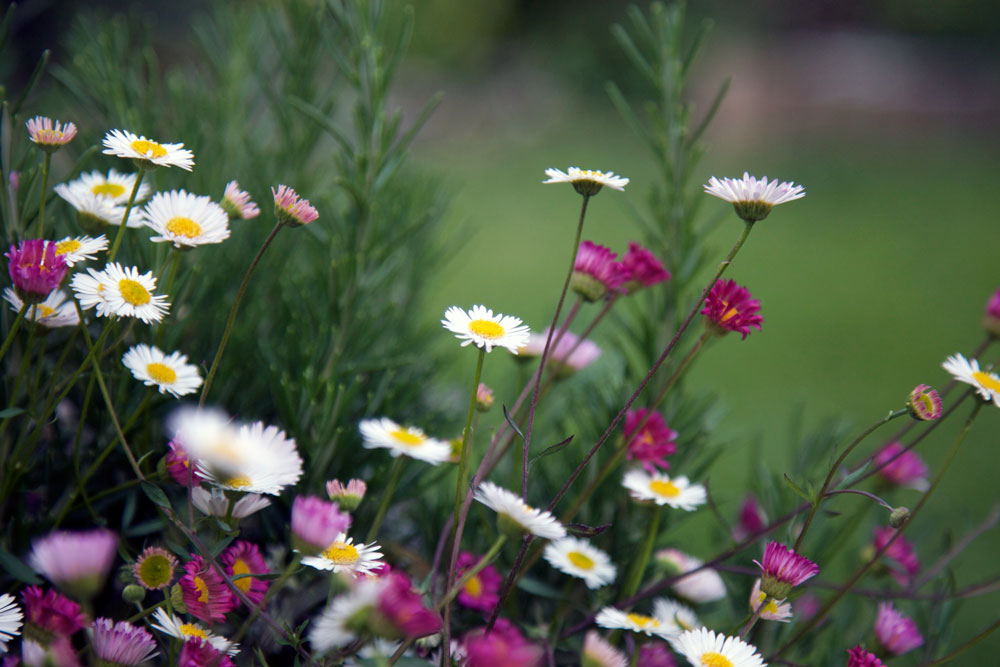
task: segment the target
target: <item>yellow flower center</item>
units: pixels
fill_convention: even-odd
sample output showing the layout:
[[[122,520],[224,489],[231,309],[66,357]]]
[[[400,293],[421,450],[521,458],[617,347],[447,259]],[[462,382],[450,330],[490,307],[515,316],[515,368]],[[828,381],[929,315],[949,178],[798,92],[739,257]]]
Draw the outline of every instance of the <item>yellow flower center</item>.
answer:
[[[482,594],[482,584],[478,576],[474,576],[467,581],[463,587],[465,592],[466,593],[471,596],[477,598]]]
[[[186,623],[180,626],[180,630],[183,635],[189,637],[197,637],[204,640],[207,639],[207,633],[202,628],[195,624]]]
[[[333,562],[337,565],[349,565],[359,561],[359,552],[353,545],[338,541],[333,543],[322,552],[323,557]]]
[[[1000,393],[1000,378],[999,378],[991,373],[980,371],[972,372],[973,377],[979,385],[991,391]]]
[[[118,285],[122,298],[133,306],[137,306],[144,305],[150,302],[150,294],[139,282],[129,279],[121,279]]]
[[[472,333],[485,338],[494,339],[502,337],[505,333],[505,329],[497,323],[490,320],[477,319],[469,322],[469,329]]]
[[[649,484],[649,488],[654,494],[662,496],[673,497],[680,495],[681,491],[676,485],[669,481],[653,480]]]
[[[925,393],[921,393],[917,398],[915,402],[919,403],[922,410],[928,413],[933,413],[935,410],[935,405],[929,394]]]
[[[147,372],[153,380],[160,384],[173,384],[177,379],[177,373],[171,368],[163,363],[153,362],[147,365]]]
[[[202,603],[206,603],[209,597],[209,593],[207,585],[201,577],[196,576],[194,579],[194,583],[197,590],[199,591],[198,602]]]
[[[49,317],[55,313],[55,309],[48,306],[42,305],[36,306],[37,312],[36,316],[41,318],[45,318]]]
[[[406,428],[399,428],[394,430],[390,431],[390,436],[400,444],[408,446],[415,446],[424,442],[427,438]]]
[[[232,566],[235,584],[243,593],[247,593],[250,589],[254,579],[250,577],[235,578],[236,576],[249,574],[251,572],[249,567],[243,559],[237,558]]]
[[[644,615],[633,613],[629,613],[627,616],[628,621],[642,629],[649,628],[654,628],[660,625],[657,619]]]
[[[238,489],[251,486],[252,482],[251,478],[246,475],[239,475],[229,478],[224,481],[223,485],[231,488]]]
[[[202,233],[202,227],[196,222],[188,217],[177,216],[168,220],[165,226],[167,231],[176,236],[183,236],[189,238],[198,238]]]
[[[719,653],[715,652],[708,652],[701,655],[701,665],[704,667],[733,667],[734,663],[726,657]]]
[[[720,318],[720,322],[725,322],[729,320],[738,314],[738,310],[734,307],[729,307],[728,301],[722,300],[722,304],[724,309],[725,309],[723,314]]]
[[[168,584],[172,578],[173,572],[170,562],[165,556],[154,554],[144,558],[139,565],[138,570],[139,579],[143,585],[150,589],[158,589]]]
[[[125,187],[119,184],[107,182],[96,185],[92,189],[93,195],[106,196],[114,198],[122,196],[125,192]]]
[[[595,564],[593,559],[582,553],[574,551],[567,552],[567,559],[577,568],[585,570],[589,570],[593,568]]]
[[[67,239],[57,243],[55,254],[58,256],[74,252],[80,248],[82,244],[78,240],[72,239]]]
[[[130,145],[132,149],[146,157],[158,158],[163,157],[167,154],[167,150],[160,144],[152,141],[144,140],[134,140]]]

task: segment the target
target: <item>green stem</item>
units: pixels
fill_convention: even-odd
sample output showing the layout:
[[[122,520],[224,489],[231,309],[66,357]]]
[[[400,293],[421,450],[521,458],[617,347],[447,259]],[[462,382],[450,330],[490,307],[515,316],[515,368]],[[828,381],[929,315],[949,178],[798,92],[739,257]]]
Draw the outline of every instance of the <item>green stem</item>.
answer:
[[[467,471],[470,445],[471,440],[472,420],[475,411],[477,394],[486,352],[484,348],[480,348],[478,354],[465,425],[463,429],[463,433],[458,472],[456,484],[453,514],[453,525],[457,527],[459,520],[459,515]]]
[[[475,566],[464,572],[462,576],[447,592],[439,601],[437,606],[440,609],[449,604],[459,592],[463,589],[467,582],[475,576],[494,560],[499,553],[506,540],[506,535],[501,534],[494,542],[490,548],[483,556]]]
[[[765,596],[753,613],[749,620],[743,628],[739,635],[740,639],[745,639],[752,628],[760,617],[763,611],[770,600],[770,596],[765,594]]]
[[[129,217],[139,190],[140,186],[145,174],[145,170],[140,169],[137,174],[134,185],[129,197],[123,217],[114,241],[106,259],[109,263],[113,261],[122,242]]]
[[[651,518],[643,541],[623,588],[623,593],[622,597],[627,598],[632,597],[636,592],[651,555],[657,535],[662,508],[655,505],[650,508]]]
[[[980,633],[957,648],[948,654],[942,657],[932,661],[922,663],[917,667],[929,667],[949,662],[959,655],[987,637],[993,632],[1000,628],[1000,619],[998,619]]]
[[[302,554],[296,552],[292,560],[289,565],[278,579],[270,586],[258,605],[253,610],[249,617],[245,620],[236,633],[232,636],[232,642],[238,642],[243,638],[250,627],[275,594],[278,592],[297,569],[302,559]]]
[[[402,473],[405,456],[401,455],[396,457],[393,463],[387,487],[383,493],[381,501],[375,517],[367,535],[366,542],[371,542],[376,536],[387,511],[393,494],[398,483]]]
[[[127,622],[133,624],[137,621],[153,613],[158,608],[165,606],[167,600],[163,600],[140,611],[128,619]]]
[[[45,151],[43,166],[41,195],[39,205],[38,220],[36,238],[43,238],[43,225],[46,201],[47,185],[49,174],[52,153],[49,151]]]
[[[0,360],[2,360],[12,342],[17,331],[25,317],[29,304],[23,303],[17,314],[10,330],[0,350]]]
[[[204,405],[207,395],[217,371],[219,362],[226,347],[241,302],[247,289],[250,279],[265,252],[283,225],[279,221],[271,231],[254,258],[241,284],[235,300],[231,309],[227,323],[217,351],[203,387],[199,401],[199,407]]]

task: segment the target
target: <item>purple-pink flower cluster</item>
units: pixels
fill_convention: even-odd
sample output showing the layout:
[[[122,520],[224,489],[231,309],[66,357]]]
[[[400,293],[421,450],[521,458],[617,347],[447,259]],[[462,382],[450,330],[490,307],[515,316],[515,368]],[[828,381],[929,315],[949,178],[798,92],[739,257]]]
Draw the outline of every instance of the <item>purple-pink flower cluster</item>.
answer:
[[[40,239],[28,239],[20,242],[17,246],[11,245],[9,251],[4,255],[9,259],[8,272],[18,295],[25,304],[37,304],[45,300],[51,292],[57,288],[64,278],[68,268],[64,257],[56,254],[56,244]]]
[[[669,428],[663,416],[646,408],[642,408],[635,410],[630,410],[626,413],[624,435],[627,445],[626,459],[639,461],[647,472],[652,473],[656,472],[656,468],[667,470],[670,464],[665,458],[676,452],[676,444],[677,432]]]
[[[819,573],[819,568],[816,564],[780,543],[771,541],[766,544],[762,562],[754,561],[762,570],[762,580],[761,589],[770,597],[777,600],[784,600],[792,588],[797,586]]]
[[[631,293],[643,287],[648,287],[670,279],[670,274],[652,252],[635,242],[630,242],[629,249],[620,262],[617,258],[617,254],[606,247],[589,241],[583,241],[579,247],[575,262],[571,285],[576,292],[587,301],[593,302],[610,295],[626,292]]]
[[[749,290],[732,280],[719,280],[712,288],[706,298],[704,307],[701,311],[709,325],[717,334],[722,335],[731,331],[741,333],[743,340],[749,335],[751,327],[760,330],[764,318],[757,313],[760,309],[760,301],[753,298]]]

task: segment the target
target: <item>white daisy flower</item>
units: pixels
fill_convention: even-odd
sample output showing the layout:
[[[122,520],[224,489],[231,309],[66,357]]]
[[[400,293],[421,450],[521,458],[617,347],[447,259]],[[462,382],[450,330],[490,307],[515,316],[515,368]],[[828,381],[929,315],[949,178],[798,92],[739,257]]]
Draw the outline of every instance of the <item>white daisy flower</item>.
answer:
[[[152,628],[172,637],[186,642],[193,639],[199,639],[207,641],[216,650],[235,657],[240,651],[239,645],[213,633],[196,623],[187,623],[178,617],[167,612],[163,608],[159,608],[154,611],[155,622],[151,623]]]
[[[78,187],[87,190],[96,196],[105,198],[115,205],[126,206],[138,176],[136,173],[126,174],[121,173],[112,168],[106,175],[96,171],[80,175],[78,179],[70,182],[66,185],[70,188]],[[135,203],[144,201],[149,197],[152,187],[147,183],[141,183],[136,194]]]
[[[556,540],[566,537],[566,530],[551,513],[533,508],[525,503],[519,496],[488,481],[482,483],[474,493],[474,499],[494,510],[499,516],[498,521],[502,531],[506,524],[512,523],[519,527],[520,532],[528,532],[543,539]]]
[[[760,619],[784,622],[788,622],[792,616],[791,604],[781,600],[770,599],[760,614]],[[756,612],[767,595],[761,589],[761,581],[759,577],[755,582],[751,594],[749,602],[752,611]]]
[[[628,667],[628,660],[624,654],[616,649],[595,631],[587,631],[583,645],[581,664],[590,667]]]
[[[721,577],[714,569],[706,568],[672,582],[671,587],[676,594],[695,603],[703,603],[723,599],[727,594],[725,584]],[[656,553],[655,557],[658,562],[667,566],[670,574],[681,574],[695,570],[703,565],[703,561],[674,548],[667,548]]]
[[[642,501],[653,501],[658,505],[667,505],[687,511],[692,511],[707,501],[707,495],[704,487],[700,485],[692,485],[684,475],[672,478],[663,473],[651,474],[641,469],[629,471],[625,476],[622,483],[624,487],[628,489],[635,500]]]
[[[217,488],[207,489],[201,486],[191,488],[192,502],[197,509],[208,516],[224,517],[228,514],[229,504],[229,499],[222,490]],[[271,504],[269,499],[259,494],[247,493],[233,505],[232,517],[236,519],[242,519],[255,513],[267,507]]]
[[[750,223],[766,218],[774,206],[805,197],[804,187],[790,182],[768,181],[766,176],[760,179],[754,178],[745,171],[742,179],[723,178],[721,180],[713,176],[704,187],[705,192],[729,202],[733,204],[738,216]]]
[[[728,637],[703,627],[696,630],[690,630],[669,640],[674,650],[684,656],[693,667],[767,667],[755,646],[746,643],[737,637]]]
[[[0,655],[7,653],[7,643],[14,637],[19,635],[22,624],[23,614],[21,609],[17,604],[14,597],[5,593],[0,596]]]
[[[26,312],[26,318],[30,321],[50,329],[75,326],[79,323],[79,316],[73,302],[69,300],[65,291],[55,290],[42,302],[31,306]],[[19,313],[23,303],[13,288],[5,288],[3,296],[9,302],[12,310]]]
[[[447,461],[451,454],[451,444],[428,437],[421,429],[409,426],[403,427],[385,417],[378,419],[368,419],[360,421],[359,426],[365,448],[388,448],[394,458],[401,455],[435,464]]]
[[[450,307],[445,313],[445,318],[441,322],[444,327],[455,334],[462,342],[463,347],[473,343],[489,352],[495,347],[505,347],[514,354],[529,341],[530,330],[519,318],[498,314],[494,315],[493,311],[481,305],[476,305],[468,312],[457,306]]]
[[[105,273],[92,269],[87,269],[88,273],[78,273],[74,274],[70,284],[76,298],[79,302],[82,310],[88,310],[92,308],[97,308],[98,315],[107,316],[107,299],[109,292],[105,284]]]
[[[603,186],[622,191],[629,182],[628,178],[617,176],[612,172],[602,172],[598,170],[584,170],[577,167],[568,167],[568,174],[556,168],[549,168],[544,171],[548,178],[543,184],[556,183],[571,183],[579,194],[586,196],[591,196],[599,192]]]
[[[166,300],[167,296],[152,294],[156,287],[156,281],[151,271],[141,275],[137,267],[124,268],[119,263],[110,263],[100,272],[88,268],[89,280],[79,273],[74,276],[71,285],[84,310],[96,306],[97,315],[103,317],[135,317],[146,323],[159,322],[168,311],[170,305]]]
[[[265,426],[261,421],[239,427],[235,442],[222,439],[217,444],[218,450],[210,452],[211,459],[204,459],[196,454],[182,435],[178,438],[191,457],[198,459],[197,470],[208,482],[225,489],[260,494],[279,495],[284,487],[296,484],[301,476],[303,462],[297,451],[294,439],[288,438],[284,431],[274,426]]]
[[[671,629],[668,631],[671,636],[700,627],[701,625],[694,611],[679,602],[665,598],[659,598],[654,601],[654,615],[663,625]]]
[[[1000,408],[1000,376],[993,372],[981,370],[978,361],[974,359],[966,359],[960,352],[948,357],[942,365],[944,369],[953,375],[956,380],[972,385],[983,400],[992,402]]]
[[[331,570],[335,573],[342,572],[348,572],[358,575],[365,575],[382,565],[380,548],[377,543],[365,544],[356,544],[344,533],[340,533],[334,541],[317,556],[304,556],[301,562],[317,569],[326,570]]]
[[[122,362],[132,373],[135,378],[141,381],[147,386],[156,386],[160,394],[169,393],[177,397],[193,393],[202,383],[197,367],[187,363],[187,356],[176,351],[167,356],[158,347],[139,344],[132,347],[123,355]]]
[[[625,612],[617,608],[608,606],[601,609],[595,617],[595,623],[602,627],[619,630],[626,630],[651,636],[666,638],[675,633],[675,626],[671,624],[666,624],[656,617],[630,612]]]
[[[309,632],[309,641],[314,651],[321,652],[347,645],[358,638],[358,632],[351,627],[357,625],[351,621],[366,614],[376,606],[381,587],[377,580],[361,580],[353,589],[336,597],[313,622]]]
[[[96,253],[106,250],[109,244],[107,239],[103,234],[95,238],[87,236],[67,237],[54,243],[56,248],[55,254],[62,257],[70,268],[80,261],[96,259]]]
[[[610,583],[616,578],[617,570],[607,553],[591,545],[588,541],[574,537],[568,537],[549,543],[544,549],[544,557],[555,568],[569,575],[583,579],[589,589],[595,589]]]
[[[88,188],[79,185],[69,186],[65,184],[57,184],[53,190],[76,210],[80,225],[86,230],[96,232],[109,225],[120,226],[126,210],[125,206],[115,204],[111,199],[93,194]],[[128,228],[138,228],[144,226],[141,216],[134,209],[130,214],[127,224]]]
[[[160,235],[149,239],[154,242],[171,242],[178,248],[220,243],[230,236],[229,217],[221,206],[213,201],[207,196],[199,196],[179,189],[169,192],[157,192],[144,209],[142,214],[146,224]]]
[[[194,165],[193,153],[189,150],[183,148],[183,143],[169,144],[162,144],[130,132],[115,129],[108,132],[104,138],[103,143],[105,149],[102,153],[123,158],[135,160],[142,169],[150,169],[160,166],[170,167],[176,166],[191,172]]]

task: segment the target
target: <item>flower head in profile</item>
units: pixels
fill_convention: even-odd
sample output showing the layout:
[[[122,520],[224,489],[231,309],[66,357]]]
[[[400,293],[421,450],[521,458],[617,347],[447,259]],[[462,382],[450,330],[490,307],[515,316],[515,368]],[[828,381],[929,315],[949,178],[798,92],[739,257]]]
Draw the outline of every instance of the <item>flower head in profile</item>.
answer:
[[[40,239],[22,240],[18,245],[11,245],[9,250],[5,255],[8,260],[8,272],[17,295],[25,304],[41,304],[59,285],[66,274],[68,265],[65,259],[57,254],[55,245]]]
[[[346,512],[354,511],[360,504],[366,494],[367,486],[363,480],[357,479],[350,479],[346,485],[337,480],[331,480],[326,483],[326,489],[329,498],[340,506],[340,508]]]
[[[91,624],[92,638],[91,643],[100,664],[116,667],[134,667],[158,655],[156,642],[152,635],[144,628],[134,626],[127,622],[116,622],[107,618],[98,618]]]
[[[876,639],[886,652],[894,656],[902,655],[922,645],[924,640],[912,619],[901,614],[888,602],[879,603],[874,629]]]
[[[135,173],[123,174],[112,168],[106,175],[98,171],[93,171],[81,174],[77,179],[67,183],[63,187],[69,190],[82,190],[94,196],[102,198],[115,206],[125,206],[128,202],[139,174]],[[134,204],[147,200],[153,188],[147,183],[141,183],[134,199]],[[121,214],[119,214],[116,224],[120,223]]]
[[[941,398],[937,391],[928,385],[920,384],[913,389],[909,395],[907,402],[907,406],[912,417],[920,421],[933,421],[939,419],[942,415],[942,403]]]
[[[215,648],[209,641],[198,638],[194,638],[183,643],[178,659],[177,667],[203,667],[207,666],[218,667],[234,667],[234,664],[229,656]]]
[[[904,587],[909,586],[914,576],[920,569],[920,562],[912,544],[901,535],[894,539],[883,555],[886,560],[891,575],[900,586]],[[896,534],[896,530],[890,527],[877,526],[874,530],[873,548],[878,551],[885,547]]]
[[[566,534],[565,528],[551,513],[531,507],[515,494],[488,481],[482,483],[474,492],[474,499],[498,513],[498,529],[510,537],[521,537],[527,532],[544,539],[555,540],[564,538]]]
[[[740,511],[737,522],[733,529],[733,539],[740,542],[751,536],[756,534],[764,529],[766,525],[766,517],[755,496],[749,494],[741,505]]]
[[[183,148],[183,143],[161,143],[148,139],[144,136],[138,136],[126,130],[113,129],[106,134],[103,140],[104,154],[132,160],[139,169],[146,170],[151,170],[161,166],[168,167],[175,166],[190,172],[194,165],[194,157],[191,151]]]
[[[342,572],[348,572],[356,575],[366,575],[379,568],[383,565],[382,556],[379,545],[375,543],[367,544],[356,543],[345,534],[341,533],[316,556],[306,556],[302,558],[302,564],[323,570],[329,570],[335,573]]]
[[[37,116],[28,120],[26,124],[30,140],[36,144],[39,148],[47,152],[54,152],[72,140],[77,135],[77,129],[74,123],[70,122],[64,124],[47,117]]]
[[[318,219],[318,213],[308,200],[301,198],[293,189],[280,184],[277,189],[272,188],[275,216],[280,223],[293,227],[306,225]]]
[[[983,325],[987,332],[994,337],[1000,336],[1000,288],[991,297],[986,305],[984,316]]]
[[[606,296],[615,294],[624,290],[623,286],[632,276],[622,263],[617,260],[617,254],[604,246],[586,240],[581,242],[574,263],[574,267],[570,282],[570,286],[580,297],[589,302],[595,302]]]
[[[740,333],[745,341],[752,327],[760,331],[763,319],[758,313],[760,306],[759,300],[753,298],[749,290],[732,280],[719,280],[712,288],[706,298],[704,307],[701,312],[712,331],[720,336],[732,331]]]
[[[554,372],[557,379],[563,379],[569,377],[590,365],[601,356],[602,350],[597,344],[588,339],[581,339],[571,332],[567,330],[560,333],[556,332],[553,337],[549,352],[548,365]],[[518,351],[518,358],[528,359],[542,356],[548,335],[548,327],[539,334],[530,334],[527,344]]]
[[[692,511],[707,501],[707,494],[703,485],[691,484],[686,476],[671,477],[659,472],[651,474],[642,470],[633,470],[626,473],[622,483],[636,501],[645,502],[651,501],[660,506],[665,505],[687,511]]]
[[[442,631],[442,620],[439,614],[426,606],[421,595],[413,589],[411,581],[405,574],[394,572],[379,579],[379,588],[374,617],[371,624],[376,635],[392,639],[416,639]]]
[[[767,217],[774,206],[805,197],[804,187],[790,182],[780,182],[776,179],[769,182],[766,176],[758,179],[745,172],[742,179],[724,178],[720,180],[713,176],[704,187],[705,192],[732,203],[737,215],[746,222],[751,224]]]
[[[59,184],[54,187],[54,191],[64,200],[71,205],[77,214],[77,222],[87,233],[96,234],[102,233],[109,226],[119,226],[125,216],[126,207],[117,203],[111,198],[94,194],[88,187],[77,184],[71,185]],[[145,226],[141,215],[135,214],[131,211],[126,223],[127,228],[139,228]]]
[[[379,581],[374,579],[362,579],[350,590],[335,597],[319,616],[312,622],[309,633],[309,641],[314,651],[319,653],[349,644],[367,631],[368,620],[377,603],[380,586]]]
[[[674,577],[690,572],[687,576],[676,578],[671,584],[671,588],[679,596],[695,603],[704,603],[722,599],[727,595],[726,586],[720,575],[712,568],[701,568],[704,562],[700,559],[674,548],[668,548],[656,552],[655,557],[657,563],[663,567],[667,574]]]
[[[20,607],[18,606],[14,597],[5,593],[0,595],[0,655],[6,653],[9,641],[20,634],[20,629],[22,625],[23,613]]]
[[[651,637],[659,637],[666,638],[676,633],[676,624],[671,621],[669,622],[656,616],[650,616],[634,612],[628,612],[609,606],[601,609],[596,616],[594,621],[598,626],[615,630],[626,630]]]
[[[481,305],[476,305],[469,312],[457,306],[452,306],[447,309],[441,323],[447,329],[456,334],[463,347],[473,344],[489,353],[495,347],[504,347],[516,355],[519,349],[528,343],[529,329],[519,318],[500,314],[494,315],[493,311]]]
[[[766,598],[767,602],[759,613],[759,617],[764,620],[769,620],[781,622],[789,622],[792,616],[792,611],[791,604],[781,600],[770,598],[761,590],[761,579],[756,579],[750,595],[749,605],[752,612],[757,612]]]
[[[351,516],[342,510],[337,503],[326,501],[314,496],[299,495],[294,500],[292,509],[291,524],[292,540],[296,549],[304,553],[315,554],[321,551],[349,529],[352,522]]]
[[[493,611],[499,601],[499,590],[504,580],[493,565],[487,565],[474,576],[468,579],[462,589],[456,597],[460,605],[488,614]],[[457,563],[457,574],[459,579],[468,570],[476,566],[482,558],[470,552],[462,552],[459,556]]]
[[[181,640],[185,643],[192,642],[199,643],[203,641],[207,642],[218,651],[231,656],[238,654],[240,650],[239,645],[223,637],[214,634],[197,623],[188,623],[158,607],[154,612],[152,628],[169,636]]]
[[[476,409],[481,412],[487,412],[492,406],[495,399],[493,390],[490,387],[483,383],[479,383],[476,394]]]
[[[626,459],[640,461],[644,469],[651,474],[658,468],[665,470],[669,468],[666,457],[676,452],[676,444],[677,432],[668,427],[664,418],[660,413],[644,408],[630,410],[626,413],[624,435],[627,445]]]
[[[254,605],[259,604],[264,597],[269,587],[269,582],[259,576],[271,573],[257,546],[249,541],[237,540],[220,555],[220,561],[235,585]],[[243,602],[235,592],[231,592],[233,608]]]
[[[917,453],[907,448],[899,442],[894,441],[888,443],[876,453],[873,462],[875,468],[880,478],[889,484],[923,490],[929,489],[928,472],[928,467]]]
[[[981,369],[976,359],[967,359],[959,352],[946,359],[942,366],[947,371],[953,375],[953,379],[972,385],[983,400],[992,402],[1000,408],[1000,376],[993,372]]]
[[[178,564],[177,559],[168,551],[160,547],[149,546],[139,555],[132,568],[135,579],[142,587],[148,590],[161,590],[169,586],[173,579],[176,568]]]
[[[465,667],[497,667],[501,666],[538,667],[543,663],[544,652],[541,647],[526,640],[518,629],[507,619],[501,618],[496,621],[491,632],[487,633],[485,628],[473,629],[465,635],[462,642],[467,654]]]
[[[595,631],[589,630],[585,636],[581,658],[581,667],[628,667],[628,660],[626,656],[615,648]]]
[[[199,555],[194,555],[184,566],[185,573],[179,580],[183,601],[188,613],[209,624],[224,621],[226,613],[234,608],[234,597],[219,573]]]
[[[137,267],[124,267],[117,263],[109,263],[101,272],[89,268],[87,274],[79,273],[74,275],[71,286],[83,310],[95,308],[99,317],[134,317],[146,323],[159,322],[168,312],[170,305],[166,296],[155,294],[156,280],[151,271],[141,275]]]
[[[617,176],[612,172],[604,172],[597,170],[584,170],[577,167],[569,167],[567,173],[555,168],[549,168],[544,171],[549,180],[544,180],[542,184],[557,183],[570,183],[578,193],[586,197],[594,196],[605,186],[622,192],[629,182],[628,178]]]
[[[35,629],[55,635],[69,636],[86,626],[88,621],[85,615],[81,612],[79,604],[68,599],[55,591],[43,591],[39,586],[30,586],[21,592],[24,609],[25,622]]]
[[[165,457],[165,464],[168,472],[173,480],[180,485],[187,487],[198,488],[203,478],[197,471],[191,467],[191,460],[182,446],[175,441],[171,440],[168,444],[169,450]]]
[[[593,546],[586,540],[574,537],[567,537],[547,544],[544,551],[544,557],[552,566],[568,575],[583,579],[589,589],[596,589],[611,583],[616,578],[617,570],[607,553]]]
[[[158,234],[149,239],[154,242],[171,242],[175,248],[190,248],[202,245],[220,243],[230,237],[229,218],[223,207],[212,201],[210,197],[196,195],[180,189],[168,192],[157,192],[142,211],[145,224]]]
[[[191,500],[195,507],[205,515],[222,518],[229,517],[233,519],[240,520],[270,506],[271,502],[266,496],[254,493],[243,493],[239,499],[232,503],[223,490],[216,487],[208,489],[196,484],[191,488]],[[200,476],[196,476],[195,481],[201,480]]]
[[[365,448],[388,448],[394,458],[401,455],[420,460],[436,465],[449,459],[452,448],[448,443],[429,437],[420,428],[409,426],[401,426],[387,418],[361,420],[359,427]]]
[[[654,602],[654,615],[665,628],[664,632],[666,636],[673,636],[701,626],[700,622],[692,609],[674,600],[666,598],[657,598]]]
[[[79,315],[73,303],[65,291],[57,289],[50,293],[48,297],[40,303],[31,305],[25,313],[26,320],[47,329],[52,329],[64,327],[76,327],[79,323]],[[10,305],[13,312],[20,312],[23,303],[13,288],[6,288],[3,294],[4,298]]]
[[[629,245],[629,249],[622,258],[621,263],[629,276],[624,286],[629,293],[633,293],[643,287],[649,287],[670,280],[672,274],[665,269],[661,261],[648,249],[633,240]]]
[[[103,528],[90,531],[56,531],[34,541],[29,561],[32,567],[60,588],[77,598],[88,599],[100,590],[117,554],[117,535]]]
[[[186,356],[177,351],[167,355],[156,347],[143,344],[139,344],[132,347],[123,355],[122,362],[131,372],[136,379],[151,387],[156,387],[161,394],[168,393],[176,397],[183,396],[194,392],[203,384],[197,367],[188,363]]]
[[[883,667],[882,661],[874,654],[864,649],[861,645],[858,645],[848,651],[848,660],[847,667]]]
[[[786,599],[791,589],[819,573],[819,568],[816,564],[780,543],[771,541],[766,544],[762,562],[754,561],[762,570],[762,590],[770,597],[780,600]]]
[[[54,243],[57,256],[61,256],[69,267],[73,267],[77,262],[96,259],[96,253],[106,250],[108,246],[108,240],[103,234],[95,238],[86,236],[68,237],[56,242],[48,242]]]
[[[220,205],[225,211],[231,220],[235,220],[239,219],[246,220],[252,219],[260,215],[260,210],[255,202],[252,201],[249,193],[241,189],[237,181],[234,180],[227,183]]]
[[[730,637],[703,627],[695,630],[690,630],[670,639],[670,643],[675,651],[685,657],[693,667],[765,667],[765,663],[755,647],[736,637]]]

